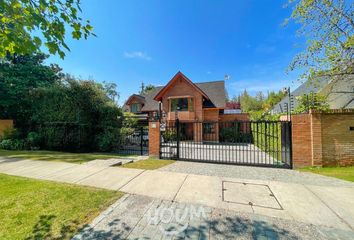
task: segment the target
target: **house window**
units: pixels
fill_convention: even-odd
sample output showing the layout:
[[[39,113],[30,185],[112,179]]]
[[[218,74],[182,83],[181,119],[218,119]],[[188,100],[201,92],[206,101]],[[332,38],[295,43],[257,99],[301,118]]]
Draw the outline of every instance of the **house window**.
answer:
[[[203,123],[203,133],[206,134],[211,134],[215,133],[215,127],[214,125],[216,124],[212,123]]]
[[[180,111],[193,111],[193,99],[191,98],[174,98],[176,99],[171,99],[171,104],[170,111],[172,112],[177,110]]]
[[[140,104],[138,103],[135,103],[131,104],[131,111],[132,113],[136,113],[140,111]]]

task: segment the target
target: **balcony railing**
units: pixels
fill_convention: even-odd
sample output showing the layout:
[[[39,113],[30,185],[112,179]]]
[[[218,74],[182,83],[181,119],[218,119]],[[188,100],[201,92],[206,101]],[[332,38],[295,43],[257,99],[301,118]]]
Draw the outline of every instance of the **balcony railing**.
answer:
[[[195,112],[187,111],[179,111],[178,114],[178,119],[183,121],[190,120],[195,120]],[[175,112],[168,112],[167,116],[167,120],[172,121],[170,120],[175,120],[176,118]]]

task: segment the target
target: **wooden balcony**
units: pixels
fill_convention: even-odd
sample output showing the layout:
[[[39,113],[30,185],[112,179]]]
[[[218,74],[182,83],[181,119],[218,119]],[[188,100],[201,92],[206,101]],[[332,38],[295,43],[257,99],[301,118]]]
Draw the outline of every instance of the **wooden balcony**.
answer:
[[[182,121],[190,121],[195,120],[196,114],[195,116],[195,112],[187,111],[179,111],[178,114],[178,119]],[[170,121],[172,121],[176,119],[175,112],[168,112],[167,116],[167,120]]]

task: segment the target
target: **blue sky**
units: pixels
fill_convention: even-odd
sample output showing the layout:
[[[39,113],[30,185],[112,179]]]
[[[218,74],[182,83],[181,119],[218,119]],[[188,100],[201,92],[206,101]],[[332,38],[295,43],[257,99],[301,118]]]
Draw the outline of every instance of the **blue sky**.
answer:
[[[92,37],[87,40],[74,40],[66,38],[71,50],[63,61],[57,56],[51,56],[48,62],[58,63],[68,73],[85,78],[92,78],[100,82],[104,81],[117,83],[121,104],[131,94],[139,91],[140,83],[159,85],[165,85],[177,71],[181,71],[194,82],[221,80],[226,73],[231,77],[226,83],[228,93],[230,97],[236,96],[246,88],[252,94],[258,91],[278,90],[285,86],[295,87],[299,84],[297,80],[298,74],[294,73],[286,74],[285,71],[294,55],[302,49],[293,45],[304,41],[295,36],[297,26],[293,24],[286,27],[281,26],[285,18],[289,17],[291,9],[284,8],[285,0],[252,0],[208,1],[204,0],[152,1],[82,0],[83,17],[90,20],[98,37]]]

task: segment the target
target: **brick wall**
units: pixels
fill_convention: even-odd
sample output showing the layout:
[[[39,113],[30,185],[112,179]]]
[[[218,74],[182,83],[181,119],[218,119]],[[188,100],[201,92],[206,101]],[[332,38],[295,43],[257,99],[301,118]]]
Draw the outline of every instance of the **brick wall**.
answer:
[[[159,157],[160,151],[160,123],[157,121],[153,121],[149,122],[149,156],[154,157]]]
[[[6,130],[4,129],[11,128],[13,127],[13,120],[0,120],[0,137],[2,136],[4,131]]]
[[[203,117],[204,121],[208,121],[217,122],[219,119],[219,110],[217,109],[204,109],[203,112],[204,117],[203,115]]]
[[[243,113],[239,114],[224,114],[219,116],[219,118],[221,122],[234,121],[249,121],[250,119],[249,114],[247,113]]]
[[[323,143],[322,152],[322,164],[325,166],[332,166],[339,165],[343,166],[348,165],[354,165],[354,129],[350,131],[350,127],[354,127],[354,111],[352,114],[348,113],[334,114],[322,114],[322,145]]]
[[[337,166],[354,165],[354,110],[334,110],[326,113],[322,113],[313,111],[309,114],[296,115],[292,116],[292,122],[293,160],[294,167],[315,166]]]

